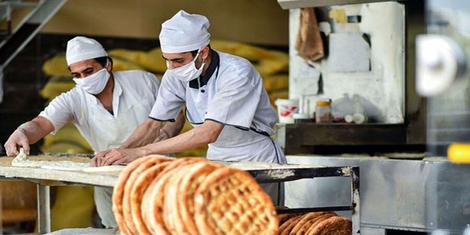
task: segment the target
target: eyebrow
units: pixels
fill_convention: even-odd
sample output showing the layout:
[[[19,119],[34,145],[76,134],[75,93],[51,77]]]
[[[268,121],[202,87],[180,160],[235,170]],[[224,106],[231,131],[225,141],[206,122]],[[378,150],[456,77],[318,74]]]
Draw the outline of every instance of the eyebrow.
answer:
[[[173,62],[174,61],[183,60],[186,58],[181,57],[170,59],[167,58],[162,55],[162,58],[167,61],[172,61]]]
[[[87,72],[87,70],[91,69],[95,69],[91,66],[87,66],[87,67],[81,70],[82,71],[74,72],[70,73],[73,75],[82,73]]]

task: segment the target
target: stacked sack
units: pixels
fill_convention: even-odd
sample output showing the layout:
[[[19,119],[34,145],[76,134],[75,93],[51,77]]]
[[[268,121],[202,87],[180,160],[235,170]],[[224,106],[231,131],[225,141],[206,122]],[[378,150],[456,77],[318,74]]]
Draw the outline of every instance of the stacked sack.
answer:
[[[218,234],[277,234],[279,225],[274,206],[269,197],[257,183],[251,175],[244,171],[228,167],[198,158],[183,158],[177,159],[156,155],[151,155],[132,162],[121,172],[113,193],[113,211],[120,230],[123,234],[189,234],[193,235]]]
[[[289,59],[287,53],[264,49],[246,44],[235,42],[222,41],[212,40],[211,47],[218,51],[230,53],[250,60],[262,76],[264,85],[269,95],[272,105],[277,98],[288,98],[288,69]],[[107,51],[113,59],[113,71],[129,70],[136,69],[145,70],[154,73],[159,79],[166,70],[165,62],[162,58],[162,54],[160,48],[155,48],[148,51],[142,51],[123,49],[115,49]],[[71,89],[75,85],[70,76],[70,72],[67,68],[65,54],[61,53],[46,61],[43,65],[43,70],[45,74],[51,77],[49,81],[41,92],[42,97],[51,100],[58,95]],[[50,145],[43,146],[43,152],[51,152],[59,150],[62,152],[72,153],[91,152],[90,146],[82,144],[84,140],[76,129],[72,126],[68,128],[67,135],[72,143],[64,141],[63,139],[49,135],[45,138],[48,143],[53,143],[59,145],[51,147]],[[205,156],[207,147],[196,149],[178,154],[178,156]],[[183,132],[190,130],[193,127],[187,122],[183,128]]]
[[[278,216],[280,224],[279,233],[281,235],[294,235],[298,234],[311,235],[352,235],[352,223],[349,219],[339,216],[333,212],[309,212],[311,213],[299,214],[282,214]]]

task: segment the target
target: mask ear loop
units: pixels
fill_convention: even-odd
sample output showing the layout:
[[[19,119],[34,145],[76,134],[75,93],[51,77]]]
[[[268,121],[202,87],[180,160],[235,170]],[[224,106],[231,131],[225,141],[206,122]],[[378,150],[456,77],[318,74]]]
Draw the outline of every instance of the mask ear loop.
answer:
[[[198,83],[198,89],[202,88],[201,87],[200,81],[200,77],[199,75],[197,79]]]
[[[201,86],[200,80],[200,76],[197,77],[198,86],[198,90],[200,90]],[[195,61],[200,54],[201,50],[202,49],[199,49],[197,54],[195,58]],[[201,65],[201,67],[204,63],[204,60]]]
[[[106,69],[107,69],[110,64],[110,61],[108,57],[106,60],[105,70]]]

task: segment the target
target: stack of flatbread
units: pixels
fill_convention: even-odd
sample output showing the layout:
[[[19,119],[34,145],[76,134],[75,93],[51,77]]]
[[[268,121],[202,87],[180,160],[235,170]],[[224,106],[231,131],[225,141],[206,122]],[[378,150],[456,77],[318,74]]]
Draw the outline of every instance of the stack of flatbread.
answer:
[[[282,214],[278,216],[279,221],[281,225],[279,229],[279,234],[282,235],[350,235],[352,234],[352,225],[351,220],[343,217],[339,216],[333,212],[311,212],[304,214]]]
[[[198,158],[183,158],[175,159],[157,155],[151,155],[134,161],[127,166],[120,174],[118,182],[114,189],[113,198],[113,211],[120,230],[123,234],[157,234],[161,235],[172,234],[208,235],[213,234],[278,234],[279,222],[276,216],[275,208],[269,197],[250,174],[244,171],[228,167]]]

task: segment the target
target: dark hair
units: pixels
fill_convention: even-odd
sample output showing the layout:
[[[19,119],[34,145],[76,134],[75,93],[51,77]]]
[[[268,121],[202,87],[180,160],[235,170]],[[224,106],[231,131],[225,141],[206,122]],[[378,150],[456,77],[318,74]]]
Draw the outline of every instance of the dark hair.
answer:
[[[198,50],[194,50],[189,52],[191,53],[193,58],[197,55]]]
[[[199,50],[194,50],[189,52],[191,53],[193,58],[197,55],[198,51]],[[210,50],[211,48],[210,43],[209,45],[208,43],[207,48],[208,46]]]
[[[113,63],[112,58],[108,56],[106,56],[102,57],[94,58],[95,61],[100,64],[103,68],[106,67],[107,61],[109,60],[111,64]]]

